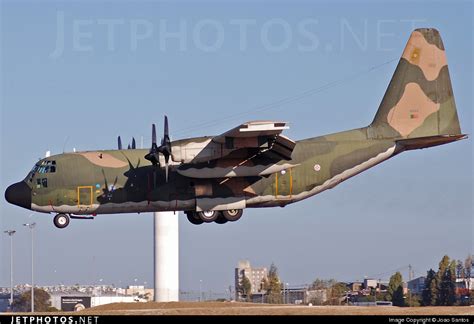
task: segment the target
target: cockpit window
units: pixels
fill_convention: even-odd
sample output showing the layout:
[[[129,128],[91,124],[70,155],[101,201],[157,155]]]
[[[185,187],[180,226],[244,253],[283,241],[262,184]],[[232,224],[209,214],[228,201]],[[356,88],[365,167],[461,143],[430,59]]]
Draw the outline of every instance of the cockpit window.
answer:
[[[52,173],[56,173],[57,169],[56,161],[52,160],[43,160],[39,162],[35,164],[35,165],[30,172],[29,176],[28,177],[29,181],[31,182],[36,173],[41,174]]]
[[[39,163],[38,173],[42,174],[46,173],[50,173],[56,172],[56,161],[43,161]]]

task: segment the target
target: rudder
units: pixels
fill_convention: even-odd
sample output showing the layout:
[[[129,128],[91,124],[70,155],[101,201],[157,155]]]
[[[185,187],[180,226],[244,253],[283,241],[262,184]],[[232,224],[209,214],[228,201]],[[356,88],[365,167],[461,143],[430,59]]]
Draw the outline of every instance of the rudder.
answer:
[[[377,112],[372,124],[368,128],[368,134],[370,138],[392,138],[396,139],[413,138],[441,135],[459,135],[461,131],[449,74],[445,50],[439,32],[432,28],[421,28],[412,32],[404,51]]]

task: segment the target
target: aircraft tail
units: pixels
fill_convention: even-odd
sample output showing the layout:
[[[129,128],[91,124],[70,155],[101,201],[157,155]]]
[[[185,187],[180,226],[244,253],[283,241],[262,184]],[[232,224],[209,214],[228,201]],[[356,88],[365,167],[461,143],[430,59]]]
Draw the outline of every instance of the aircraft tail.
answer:
[[[415,29],[411,35],[374,119],[368,130],[369,137],[373,138],[402,140],[426,137],[454,137],[461,135],[461,131],[448,69],[444,46],[438,31],[432,28]]]

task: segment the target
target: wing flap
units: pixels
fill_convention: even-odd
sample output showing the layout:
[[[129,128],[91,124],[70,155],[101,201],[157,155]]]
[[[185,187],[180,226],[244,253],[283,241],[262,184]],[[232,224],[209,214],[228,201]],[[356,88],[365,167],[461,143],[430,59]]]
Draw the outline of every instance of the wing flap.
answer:
[[[198,167],[186,166],[182,168],[178,168],[177,172],[181,175],[192,178],[204,179],[217,178],[249,177],[258,176],[266,176],[298,166],[294,164],[285,163],[281,165],[276,164],[264,165],[259,164],[250,166],[240,165],[224,167]]]
[[[220,135],[213,138],[213,141],[219,143],[223,144],[228,143],[228,138],[241,138],[252,137],[256,138],[264,136],[266,137],[270,136],[274,136],[280,134],[283,130],[290,129],[286,122],[266,121],[251,121],[242,124]]]

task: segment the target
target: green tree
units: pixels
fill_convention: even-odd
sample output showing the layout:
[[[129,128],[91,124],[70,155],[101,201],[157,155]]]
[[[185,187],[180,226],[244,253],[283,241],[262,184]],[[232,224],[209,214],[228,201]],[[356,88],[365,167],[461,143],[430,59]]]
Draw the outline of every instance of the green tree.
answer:
[[[456,260],[450,261],[449,257],[446,254],[442,259],[439,264],[439,269],[437,274],[438,284],[438,294],[437,305],[444,306],[453,306],[456,302]]]
[[[425,287],[422,293],[422,302],[423,306],[433,306],[437,304],[437,298],[438,294],[437,289],[438,284],[437,283],[437,276],[436,272],[432,269],[431,269],[427,272],[427,276],[425,280]]]
[[[447,299],[447,306],[452,306],[456,304],[456,261],[454,260],[453,259],[448,268],[446,274],[446,279]]]
[[[469,255],[466,259],[464,265],[464,274],[467,281],[467,288],[470,289],[470,280],[472,273],[472,266],[473,260],[472,255]]]
[[[421,304],[420,297],[416,295],[412,295],[411,298],[407,299],[407,306],[412,307],[419,307]]]
[[[251,283],[247,276],[246,277],[244,273],[241,284],[241,292],[245,297],[246,301],[250,301],[251,299],[251,292],[252,286],[251,288]]]
[[[394,306],[404,306],[403,282],[403,280],[402,276],[400,272],[396,272],[395,274],[391,276],[389,283],[389,285],[387,291],[389,300],[391,300]]]
[[[341,301],[341,298],[345,296],[347,289],[346,283],[338,282],[334,281],[331,281],[331,285],[329,288],[329,292],[328,296],[329,298],[328,303],[331,305],[340,305]]]
[[[463,262],[460,260],[458,260],[456,266],[456,277],[462,279],[466,278],[465,277],[465,274]]]
[[[328,288],[328,281],[322,279],[316,278],[313,282],[311,286],[311,289],[314,290],[323,290]]]
[[[278,271],[276,266],[273,263],[271,264],[267,280],[264,281],[264,289],[266,290],[267,294],[267,302],[271,304],[278,304],[282,303],[282,298],[281,291],[282,289],[281,282],[278,276]]]
[[[439,306],[443,306],[447,305],[448,293],[447,280],[447,271],[450,265],[450,259],[447,255],[443,256],[443,257],[439,263],[439,266],[437,274],[438,289],[437,304]]]
[[[50,303],[50,297],[49,293],[42,289],[34,288],[34,298],[35,312],[45,312],[53,310]],[[21,312],[27,312],[31,311],[31,289],[23,293],[18,297],[14,301],[12,306],[13,306],[14,311]]]

